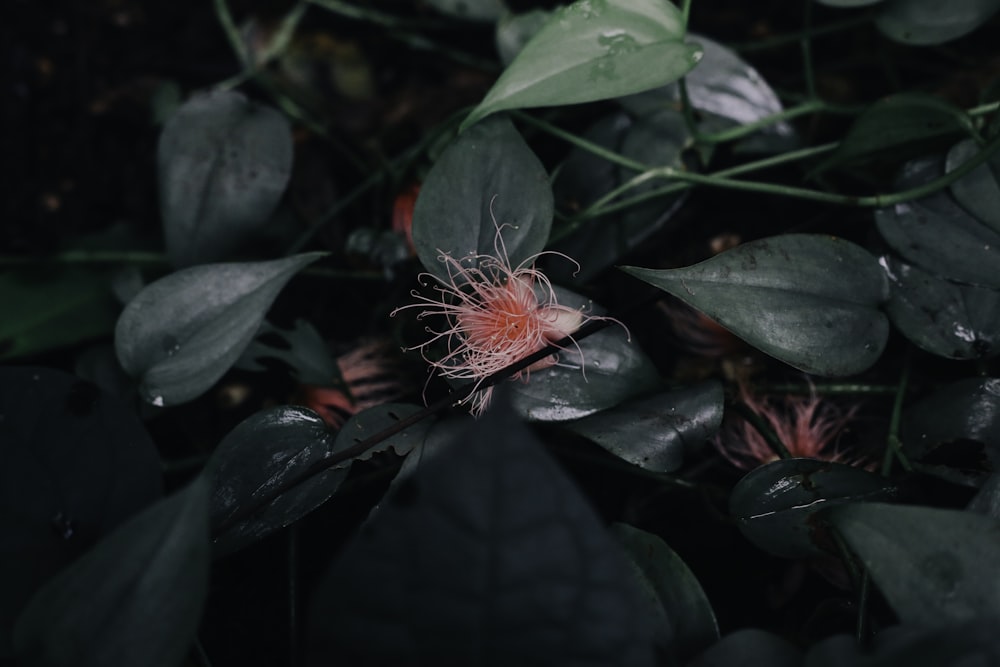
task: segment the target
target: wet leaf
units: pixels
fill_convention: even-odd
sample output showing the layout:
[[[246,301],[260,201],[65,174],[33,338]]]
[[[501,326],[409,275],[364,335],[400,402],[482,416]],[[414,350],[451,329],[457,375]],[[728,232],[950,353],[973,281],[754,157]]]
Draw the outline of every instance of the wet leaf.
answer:
[[[890,281],[890,297],[886,310],[893,324],[909,339],[923,349],[939,356],[954,359],[982,359],[1000,355],[1000,291],[949,281],[885,255],[880,261]]]
[[[683,43],[684,29],[680,12],[673,4],[654,0],[578,0],[569,6],[556,10],[553,16],[524,47],[500,77],[477,108],[472,111],[462,124],[463,131],[492,113],[511,109],[572,104],[613,98],[650,89],[678,79],[698,64],[701,54],[699,46]]]
[[[503,7],[501,0],[427,0],[428,4],[438,11],[453,17],[473,21],[495,21],[500,17]]]
[[[500,402],[460,436],[444,455],[433,458],[402,484],[333,565],[314,593],[307,652],[309,664],[372,665],[403,664],[454,665],[479,663],[486,654],[495,664],[556,667],[579,664],[579,655],[596,664],[653,665],[650,622],[630,575],[626,559],[579,493],[527,429]]]
[[[110,667],[124,665],[148,665],[152,667],[175,667],[181,663],[194,641],[208,584],[209,556],[206,484],[199,480],[128,521],[40,589],[19,618],[14,633],[14,645],[20,664],[44,667]]]
[[[802,667],[802,654],[793,644],[774,634],[758,629],[742,629],[725,636],[721,640],[690,663],[690,667],[738,667],[756,665],[772,667]]]
[[[991,449],[998,450],[1000,443],[1000,378],[969,378],[952,383],[912,404],[905,409],[901,426],[901,434],[904,450],[909,457],[921,459],[940,446],[960,440],[971,440],[986,444]],[[996,451],[996,456],[1000,460],[1000,451]]]
[[[182,269],[147,286],[127,305],[114,330],[117,356],[127,372],[140,380],[140,393],[144,400],[159,406],[173,405],[194,399],[212,386],[237,360],[254,336],[272,302],[290,278],[303,267],[321,257],[323,253],[307,253],[273,261],[206,265]]]
[[[249,101],[242,94],[232,91],[218,91],[194,96],[179,108],[165,125],[160,136],[157,155],[160,201],[168,256],[175,266],[187,266],[226,259],[267,222],[279,202],[290,177],[293,151],[290,126],[284,116],[271,108]]]
[[[780,557],[799,558],[824,554],[823,535],[817,531],[816,513],[833,505],[862,500],[889,500],[896,496],[897,490],[879,475],[846,464],[802,458],[778,460],[753,470],[738,482],[730,498],[729,509],[744,536],[761,549]]]
[[[633,206],[617,214],[584,221],[569,235],[553,244],[552,249],[571,257],[580,267],[555,256],[545,263],[551,278],[568,283],[572,280],[586,282],[613,264],[623,255],[641,245],[650,235],[663,228],[686,196],[686,191]],[[584,138],[640,163],[683,168],[681,153],[692,139],[683,118],[678,112],[667,109],[635,119],[622,111],[604,117],[587,130]],[[576,148],[570,154],[560,170],[554,185],[555,195],[560,207],[571,215],[586,208],[636,175],[634,171],[612,163],[586,150]],[[616,201],[641,195],[663,185],[663,182],[651,181],[632,189]]]
[[[987,616],[1000,617],[1000,523],[989,517],[967,511],[876,503],[852,503],[829,511],[828,517],[855,553],[861,558],[874,581],[902,621],[933,628],[950,623],[969,621]]]
[[[460,261],[471,253],[496,256],[497,225],[502,226],[503,246],[513,267],[542,250],[547,242],[553,214],[553,202],[547,172],[507,118],[497,117],[481,124],[456,138],[438,158],[422,185],[413,213],[413,239],[419,258],[428,272],[447,280],[449,272],[439,258],[443,252]],[[477,262],[463,262],[463,266],[475,267]]]
[[[338,432],[335,440],[334,451],[341,451],[361,442],[397,424],[400,420],[422,411],[421,407],[413,404],[387,403],[367,409],[351,417]],[[415,424],[379,443],[355,459],[366,460],[376,453],[391,450],[398,456],[405,455],[422,442],[433,423],[428,419]]]
[[[579,340],[577,344],[559,352],[557,365],[531,373],[526,382],[516,381],[506,384],[511,390],[511,399],[515,411],[525,419],[539,421],[563,421],[582,418],[651,390],[659,384],[659,376],[652,362],[635,342],[630,342],[628,334],[620,324],[613,325]],[[559,305],[584,309],[589,315],[604,312],[584,297],[556,286],[555,290]]]
[[[330,498],[347,476],[347,468],[329,469],[293,486],[288,486],[330,457],[334,452],[333,438],[320,417],[311,410],[295,406],[282,406],[254,414],[239,424],[220,442],[205,468],[211,483],[210,513],[214,557],[220,557],[236,551],[300,519]],[[256,507],[279,488],[288,490],[258,510],[235,519],[237,514]]]
[[[722,419],[724,399],[721,383],[712,381],[681,390],[656,394],[645,398],[629,401],[617,406],[565,424],[566,428],[595,442],[622,459],[640,467],[658,472],[672,472],[683,466],[686,456],[695,452],[718,431]]]
[[[32,594],[44,583],[128,518],[160,497],[163,486],[158,453],[143,426],[132,410],[94,385],[58,370],[28,366],[0,368],[0,524],[3,528],[0,549],[0,662],[11,657],[10,635],[15,618]]]
[[[660,537],[623,523],[617,523],[612,526],[612,532],[623,546],[634,564],[643,587],[652,598],[664,617],[663,621],[672,629],[673,651],[679,660],[684,663],[719,640],[718,625],[711,605],[695,576],[681,558]]]
[[[935,0],[887,0],[876,15],[876,25],[883,34],[898,42],[913,45],[937,45],[956,39],[976,29],[990,19],[1000,8],[1000,0],[952,0],[945,5]]]
[[[1000,272],[995,270],[1000,264],[1000,233],[984,224],[956,203],[947,191],[940,191],[929,196],[876,210],[875,217],[879,231],[888,244],[905,259],[940,276],[963,282],[1000,289]],[[942,159],[934,158],[913,161],[904,166],[897,186],[902,190],[917,187],[943,174]]]
[[[829,236],[791,234],[749,242],[690,267],[660,270],[624,266],[622,270],[685,301],[755,347],[796,368],[821,375],[850,375],[868,369],[880,356],[888,338],[888,321],[878,306],[888,298],[887,281],[875,258],[863,249],[847,241]]]
[[[1000,233],[1000,153],[995,155],[951,185],[951,193],[962,207],[981,222]],[[976,155],[979,149],[975,141],[970,139],[958,143],[947,153],[946,172],[954,171]]]
[[[902,93],[885,98],[875,103],[856,119],[836,150],[816,167],[813,173],[822,172],[834,167],[848,167],[878,159],[888,158],[898,162],[947,145],[959,138],[975,133],[972,119],[962,110],[938,98],[918,93]]]

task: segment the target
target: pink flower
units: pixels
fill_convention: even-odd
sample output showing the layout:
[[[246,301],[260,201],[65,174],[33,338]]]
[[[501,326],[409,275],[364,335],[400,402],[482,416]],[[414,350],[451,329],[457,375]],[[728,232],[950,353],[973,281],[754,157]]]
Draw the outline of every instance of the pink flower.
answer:
[[[511,266],[500,231],[498,225],[493,255],[471,253],[460,261],[439,250],[439,260],[446,265],[447,280],[424,272],[419,279],[432,278],[439,298],[426,297],[415,291],[411,293],[420,302],[395,309],[392,314],[408,308],[424,308],[417,317],[440,316],[445,324],[440,328],[425,328],[432,336],[425,342],[408,350],[419,349],[425,360],[446,379],[475,381],[477,387],[488,376],[576,332],[585,321],[598,318],[585,315],[579,310],[559,305],[552,286],[547,277],[533,265],[542,252],[530,257],[515,267]],[[472,413],[478,416],[486,409],[493,389],[487,388],[473,394],[469,399]],[[550,355],[510,377],[527,381],[531,372],[558,364],[557,355]],[[439,341],[443,342],[446,353],[439,359],[431,359],[428,350]]]
[[[739,398],[765,421],[793,457],[814,459],[858,465],[862,460],[837,449],[835,441],[856,414],[858,405],[844,412],[836,405],[813,394],[808,397],[789,395],[776,402],[766,397],[757,398],[741,385]],[[761,434],[748,421],[740,420],[739,424],[726,429],[715,440],[716,449],[735,466],[748,470],[778,459],[777,455]]]

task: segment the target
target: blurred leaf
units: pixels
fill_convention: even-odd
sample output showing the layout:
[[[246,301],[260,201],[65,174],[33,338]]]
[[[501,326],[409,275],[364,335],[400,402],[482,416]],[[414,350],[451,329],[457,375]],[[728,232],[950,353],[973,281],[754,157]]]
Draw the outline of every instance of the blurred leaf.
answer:
[[[168,256],[175,266],[187,266],[226,259],[269,219],[281,198],[290,177],[293,151],[290,126],[284,116],[271,108],[249,101],[241,94],[231,90],[195,95],[179,108],[165,125],[160,136],[157,155],[160,201]]]
[[[46,584],[33,598],[18,620],[14,633],[15,649],[21,664],[42,667],[119,667],[123,665],[142,665],[152,667],[175,667],[181,663],[194,641],[208,584],[209,557],[206,483],[199,480],[134,517]]]
[[[975,133],[972,119],[962,110],[940,99],[921,93],[902,93],[887,97],[875,103],[856,119],[836,150],[813,170],[814,174],[836,167],[849,167],[878,159],[889,158],[897,163],[936,148],[941,148],[958,138]]]
[[[873,5],[883,1],[884,0],[816,0],[821,4],[834,7],[857,7]]]
[[[887,281],[875,258],[863,249],[847,241],[830,236],[790,234],[749,242],[690,267],[660,270],[624,266],[622,270],[685,301],[755,347],[801,370],[822,375],[851,375],[867,369],[880,357],[886,343],[889,329],[887,319],[877,306],[888,298]]]
[[[10,635],[15,617],[38,587],[131,516],[163,495],[158,452],[135,414],[113,397],[89,383],[60,371],[35,367],[0,367],[0,524],[3,528],[0,548],[0,662],[11,656]]]
[[[681,192],[630,207],[613,217],[605,216],[581,222],[572,234],[554,243],[552,249],[571,257],[580,267],[555,256],[545,263],[551,278],[565,282],[572,280],[586,282],[619,260],[623,255],[639,246],[651,235],[663,227],[688,194]],[[641,163],[683,168],[682,151],[692,141],[681,113],[667,109],[646,115],[636,120],[621,111],[603,118],[588,129],[584,136],[588,140]],[[622,185],[636,175],[633,171],[612,163],[582,148],[574,148],[563,165],[554,186],[557,201],[570,215],[586,208],[614,189]],[[651,181],[634,188],[615,201],[640,195],[662,186],[662,182]]]
[[[736,52],[702,35],[689,34],[687,41],[697,43],[703,50],[702,60],[684,78],[690,103],[697,110],[699,131],[711,133],[756,122],[782,112],[784,108],[777,95],[757,70],[744,61]],[[796,148],[798,141],[795,130],[788,122],[778,121],[767,125],[735,144],[735,151],[781,152]],[[678,83],[673,82],[659,88],[619,99],[623,106],[635,114],[644,115],[651,112],[681,108],[682,100]]]
[[[584,338],[558,353],[558,365],[532,372],[527,380],[509,383],[514,410],[525,419],[539,421],[562,421],[578,419],[621,403],[631,397],[650,391],[659,384],[659,375],[653,363],[635,342],[631,342],[622,325],[614,324],[607,328]],[[599,315],[604,311],[582,296],[558,287],[554,287],[558,302],[562,306],[582,310],[588,314]]]
[[[838,635],[822,641],[811,647],[806,657],[807,667],[897,667],[903,665],[907,667],[967,667],[1000,664],[1000,643],[996,631],[997,618],[985,617],[957,624],[944,624],[931,628],[913,624],[902,624],[880,630],[870,641],[860,646],[854,636]]]
[[[552,195],[545,169],[508,119],[499,117],[483,123],[461,135],[445,149],[428,174],[421,188],[413,213],[413,240],[419,257],[427,271],[443,279],[448,280],[448,271],[439,257],[443,252],[460,261],[471,253],[496,256],[497,225],[502,226],[503,245],[513,267],[544,249],[548,239],[553,213]],[[463,266],[475,267],[477,262],[463,262]]]
[[[987,515],[993,519],[1000,521],[1000,473],[993,473],[982,486],[970,502],[966,509],[969,511]]]
[[[994,154],[988,161],[980,165],[951,185],[951,192],[960,205],[974,217],[995,231],[1000,232],[1000,154]],[[945,167],[946,172],[954,171],[978,154],[979,148],[975,141],[969,139],[958,143],[948,152]]]
[[[272,302],[290,278],[303,267],[319,258],[323,253],[307,253],[273,261],[206,265],[180,270],[147,286],[128,304],[118,321],[115,331],[115,344],[119,360],[129,374],[140,379],[140,392],[144,400],[159,406],[173,405],[194,399],[207,390],[232,366],[252,339]]]
[[[1000,449],[1000,378],[969,378],[955,382],[908,406],[904,411],[901,426],[901,437],[906,455],[920,460],[939,446],[961,440],[970,440],[980,442],[995,450]]]
[[[883,34],[897,42],[919,46],[941,44],[958,38],[974,30],[987,21],[1000,9],[1000,0],[951,0],[945,5],[936,0],[887,0],[876,15],[876,25]]]
[[[8,360],[36,354],[109,334],[113,329],[120,307],[115,301],[108,272],[82,270],[68,267],[26,271],[8,271],[0,274],[0,302],[3,306],[3,316],[0,320],[0,360]]]
[[[943,277],[993,288],[1000,288],[1000,273],[995,268],[1000,265],[1000,232],[987,226],[956,203],[947,191],[940,191],[931,195],[876,210],[875,217],[879,231],[889,245],[907,260]],[[903,167],[898,183],[899,189],[904,190],[922,185],[943,174],[942,159],[936,158],[912,161]]]
[[[635,565],[642,584],[665,615],[665,620],[673,630],[674,652],[679,660],[684,663],[719,640],[719,632],[713,609],[697,579],[680,557],[659,537],[623,523],[617,523],[612,526],[612,532],[623,546]]]
[[[906,264],[890,256],[884,256],[879,260],[887,274],[890,285],[890,298],[885,309],[893,324],[910,340],[926,351],[950,359],[986,359],[1000,354],[1000,291],[992,289],[956,283],[937,277],[914,266]]]
[[[299,383],[320,386],[329,386],[340,381],[341,371],[325,340],[311,323],[303,319],[296,319],[291,330],[284,330],[264,320],[255,337],[245,350],[235,366],[243,370],[254,371],[263,371],[267,368],[259,362],[263,359],[277,359],[288,365],[292,374]],[[278,344],[271,344],[270,340],[276,340]]]
[[[730,498],[729,509],[744,536],[761,549],[775,555],[788,558],[801,558],[825,553],[822,534],[817,532],[816,513],[833,505],[862,500],[890,500],[896,496],[897,489],[880,476],[866,470],[839,463],[812,459],[794,458],[773,461],[750,472],[737,483]]]
[[[659,393],[649,397],[630,401],[595,414],[565,424],[566,428],[593,441],[629,463],[658,472],[672,472],[683,466],[686,456],[695,452],[718,431],[723,415],[724,396],[721,384],[714,380],[681,390]]]
[[[400,486],[361,533],[344,550],[313,595],[308,650],[308,664],[369,665],[464,665],[482,663],[486,655],[490,664],[557,667],[579,664],[583,656],[589,664],[653,665],[651,624],[628,570],[628,563],[597,517],[529,430],[520,425],[501,400],[473,425],[442,455],[431,460]]]
[[[612,98],[642,91],[679,79],[697,64],[701,55],[700,47],[683,43],[684,28],[680,12],[673,4],[656,0],[578,0],[572,4],[556,10],[553,16],[523,48],[480,103],[463,122],[461,129],[466,129],[490,114],[509,109],[572,104]]]
[[[500,17],[503,7],[501,0],[427,0],[428,4],[440,12],[457,18],[475,21],[482,21],[491,22],[496,20]]]
[[[233,519],[237,513],[259,505],[263,499],[318,465],[334,453],[333,438],[320,417],[311,410],[295,406],[282,406],[254,414],[235,427],[219,444],[205,468],[211,483],[210,513],[214,557],[220,557],[236,551],[303,517],[329,499],[347,476],[346,468],[329,469],[293,486],[262,508],[239,519]]]
[[[690,663],[688,667],[752,667],[756,666],[779,667],[802,667],[802,654],[793,644],[774,634],[759,629],[742,629],[725,636],[721,640]]]
[[[399,421],[423,410],[421,406],[401,403],[388,403],[369,408],[351,417],[338,432],[335,440],[334,451],[340,451],[351,447],[380,432],[396,425]],[[433,423],[429,420],[424,420],[413,425],[379,443],[354,460],[368,460],[374,454],[392,449],[395,454],[400,456],[405,455],[422,442]]]
[[[514,14],[506,10],[496,23],[495,38],[497,52],[503,65],[508,66],[537,32],[542,28],[552,15],[551,11],[543,9],[533,9],[527,12]]]
[[[951,623],[972,620],[986,616],[1000,617],[1000,523],[989,517],[967,511],[876,503],[853,503],[830,510],[828,517],[852,549],[862,560],[877,585],[902,621],[932,628]]]

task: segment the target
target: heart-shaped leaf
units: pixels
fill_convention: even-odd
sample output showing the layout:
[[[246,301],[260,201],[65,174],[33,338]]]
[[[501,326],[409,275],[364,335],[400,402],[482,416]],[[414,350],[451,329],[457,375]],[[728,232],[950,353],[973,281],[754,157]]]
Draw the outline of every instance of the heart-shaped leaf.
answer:
[[[944,5],[937,0],[887,0],[876,16],[876,24],[883,34],[898,42],[914,45],[937,45],[956,39],[974,30],[987,21],[1000,9],[1000,0],[952,0]]]
[[[450,282],[449,271],[439,256],[446,254],[462,262],[463,267],[474,268],[478,263],[472,255],[506,256],[514,267],[542,250],[548,239],[553,213],[553,198],[546,171],[508,119],[497,117],[461,135],[445,149],[428,174],[421,188],[413,213],[413,240],[418,256],[428,272]]]
[[[896,496],[897,490],[883,478],[873,473],[844,464],[812,459],[794,458],[778,460],[753,470],[739,481],[730,498],[730,510],[744,536],[760,548],[775,555],[791,559],[824,554],[823,534],[817,533],[816,513],[829,506],[860,500],[889,500]]]
[[[682,390],[659,393],[652,396],[631,401],[566,424],[566,428],[595,442],[622,459],[646,469],[658,472],[671,472],[681,468],[687,455],[696,451],[719,430],[723,414],[724,396],[721,384],[713,381]]]
[[[982,359],[1000,355],[1000,290],[951,282],[889,256],[879,259],[890,281],[890,296],[886,310],[893,324],[910,340],[926,351],[950,359]]]
[[[308,646],[309,664],[374,665],[460,665],[480,663],[485,655],[494,664],[557,667],[580,664],[580,655],[593,664],[653,666],[651,622],[630,574],[627,561],[597,517],[529,430],[518,422],[501,400],[441,455],[433,458],[402,484],[343,553],[314,592]]]
[[[129,374],[140,379],[140,393],[144,399],[158,406],[172,405],[191,400],[210,388],[235,362],[253,338],[272,302],[290,278],[303,267],[319,258],[324,253],[308,253],[277,260],[262,262],[203,265],[177,271],[147,286],[127,306],[118,321],[115,331],[116,352],[122,365]]]
[[[218,91],[195,96],[180,107],[165,125],[160,136],[157,155],[160,199],[168,255],[174,266],[186,266],[226,259],[269,219],[281,198],[290,177],[293,153],[291,131],[286,118],[275,110],[247,100],[242,94],[232,91]]]
[[[980,165],[951,185],[951,192],[960,205],[981,222],[1000,233],[1000,153],[993,155],[988,161]],[[974,140],[969,139],[958,143],[948,152],[946,160],[946,171],[950,172],[960,167],[978,153],[978,146]]]
[[[702,52],[698,46],[684,43],[684,24],[679,10],[671,3],[654,0],[578,0],[569,6],[559,9],[523,48],[480,103],[463,122],[462,131],[490,114],[508,109],[572,104],[613,98],[650,89],[679,79],[698,63]]]
[[[687,302],[757,348],[803,371],[824,375],[850,375],[867,369],[878,359],[886,343],[889,329],[887,318],[878,308],[888,297],[888,283],[875,258],[865,250],[845,240],[829,236],[791,234],[746,243],[688,268],[659,270],[625,266],[622,270]]]
[[[16,617],[31,595],[44,583],[131,516],[162,495],[162,477],[158,453],[135,413],[103,390],[72,375],[50,369],[24,366],[0,368],[0,523],[3,527],[0,543],[0,663],[11,657],[10,634]]]
[[[934,628],[949,623],[967,621],[988,616],[1000,617],[1000,523],[990,517],[968,511],[875,503],[852,503],[829,511],[828,517],[855,553],[861,558],[874,581],[903,622]]]
[[[181,663],[194,641],[208,582],[209,562],[207,484],[197,479],[192,485],[136,515],[44,586],[33,598],[16,623],[13,646],[21,664],[43,667],[109,667],[113,665],[147,665],[151,667],[175,667]]]
[[[995,270],[1000,264],[1000,233],[981,222],[956,203],[947,191],[940,191],[920,199],[904,202],[875,211],[875,219],[880,233],[894,250],[908,260],[940,276],[987,287],[1000,288],[1000,272]],[[898,180],[899,189],[907,189],[921,185],[943,174],[943,160],[939,158],[913,160],[905,165]]]
[[[214,557],[220,557],[238,550],[301,518],[329,499],[347,476],[347,467],[326,470],[292,485],[309,471],[318,467],[333,454],[333,438],[320,417],[311,410],[293,406],[283,406],[256,413],[239,424],[218,445],[205,468],[211,482],[210,514]],[[275,491],[288,487],[274,500],[266,501]]]
[[[1000,379],[976,377],[954,382],[907,407],[904,412],[901,428],[903,447],[909,457],[921,459],[940,446],[960,440],[971,440],[985,444],[995,457],[1000,459]]]

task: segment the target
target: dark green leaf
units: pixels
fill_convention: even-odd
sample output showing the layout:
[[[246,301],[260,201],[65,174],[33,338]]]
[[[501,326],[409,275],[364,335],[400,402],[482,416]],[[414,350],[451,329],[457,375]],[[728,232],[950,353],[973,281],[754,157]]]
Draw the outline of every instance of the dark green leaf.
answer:
[[[321,418],[311,410],[293,406],[284,406],[256,413],[239,424],[218,445],[206,467],[206,474],[210,477],[212,494],[209,505],[214,557],[220,557],[238,550],[299,519],[329,499],[347,476],[347,469],[329,469],[289,488],[275,499],[251,513],[246,512],[263,504],[264,499],[318,466],[333,454],[334,441]],[[240,518],[234,518],[237,513],[243,513]]]
[[[802,667],[802,654],[795,646],[779,636],[757,629],[742,629],[726,636],[690,663],[689,667]]]
[[[549,21],[524,47],[500,77],[477,108],[471,112],[462,125],[463,131],[492,113],[509,109],[572,104],[613,98],[650,89],[677,80],[697,64],[701,55],[700,47],[683,43],[684,29],[681,13],[673,4],[656,0],[578,0],[571,5],[557,10]]]
[[[580,340],[559,353],[557,365],[531,373],[526,382],[514,382],[510,384],[513,405],[516,412],[526,419],[541,421],[563,421],[581,418],[618,404],[631,397],[650,391],[659,384],[659,376],[652,362],[636,343],[631,341],[622,325],[613,324],[607,328]],[[560,305],[581,309],[590,314],[600,315],[602,311],[586,298],[556,286],[555,292]]]
[[[177,667],[193,643],[207,589],[209,564],[207,484],[198,480],[173,496],[155,504],[126,523],[49,582],[33,598],[18,620],[14,633],[14,647],[21,664],[42,667],[120,667],[124,665],[142,665],[152,667]]]
[[[673,629],[673,653],[684,663],[719,640],[719,631],[713,610],[699,582],[681,558],[661,539],[655,535],[622,523],[612,525],[612,532],[625,548],[637,570],[643,588],[651,595],[665,617],[664,621]]]
[[[898,625],[879,631],[870,642],[860,646],[854,636],[840,635],[829,638],[813,646],[805,657],[807,667],[900,667],[967,667],[997,664],[1000,659],[1000,643],[996,631],[997,618],[984,617],[968,622],[956,624],[946,624],[932,628],[911,624]]]
[[[496,21],[504,8],[500,0],[427,0],[428,4],[441,12],[457,18],[476,21]]]
[[[0,657],[0,663],[11,656],[10,635],[15,617],[38,587],[139,510],[158,499],[163,492],[158,453],[135,413],[95,386],[61,371],[34,367],[0,367],[0,524],[3,528],[0,539]]]
[[[994,155],[985,163],[980,165],[951,185],[951,192],[960,205],[981,222],[1000,233],[1000,153]],[[952,172],[974,157],[980,151],[977,143],[971,139],[957,143],[949,152],[946,159],[946,172]]]
[[[448,253],[457,261],[474,254],[497,256],[497,225],[502,226],[503,246],[512,266],[516,266],[543,249],[548,239],[553,213],[552,195],[546,171],[507,118],[494,118],[459,136],[439,157],[425,179],[413,212],[413,238],[417,253],[427,271],[446,280],[449,274],[440,256]],[[475,268],[477,261],[471,259],[462,265]]]
[[[622,459],[646,469],[658,472],[673,472],[684,464],[686,456],[696,451],[718,431],[722,419],[724,399],[721,383],[711,381],[683,390],[659,393],[649,397],[630,401],[604,411],[564,424],[568,429],[595,442]]]
[[[858,7],[876,4],[884,0],[816,0],[821,4],[834,7]]]
[[[986,616],[1000,617],[1000,523],[989,517],[967,511],[876,503],[852,503],[829,511],[829,518],[856,554],[862,559],[872,578],[902,621],[935,628],[945,624],[972,620]]]
[[[880,261],[890,281],[890,297],[886,310],[892,322],[905,336],[924,350],[943,357],[954,359],[984,359],[1000,354],[1000,291],[993,289],[952,282],[885,255]]]
[[[246,349],[235,367],[251,371],[264,371],[267,367],[259,362],[263,359],[277,359],[287,364],[298,383],[320,386],[329,386],[340,381],[341,373],[336,361],[323,337],[310,322],[297,318],[291,330],[284,330],[272,325],[268,321],[263,322],[255,338]],[[278,339],[281,344],[271,344],[265,340],[267,336]]]
[[[888,322],[878,305],[888,298],[888,283],[875,258],[865,250],[845,240],[829,236],[790,234],[747,243],[690,267],[664,270],[626,267],[622,270],[687,302],[757,348],[803,371],[824,375],[850,375],[868,369],[881,355],[888,336]]]
[[[928,196],[877,210],[875,216],[879,231],[892,248],[907,260],[943,277],[993,288],[1000,288],[1000,273],[995,268],[1000,265],[1000,232],[987,226],[956,203],[946,190]],[[943,174],[942,159],[914,160],[906,165],[899,180],[900,189],[917,187]]]
[[[588,281],[664,226],[678,208],[686,193],[678,193],[633,206],[614,217],[606,216],[581,222],[573,232],[553,245],[552,249],[571,257],[580,267],[555,257],[545,263],[551,278],[567,283],[571,280]],[[625,112],[617,112],[598,121],[585,134],[586,139],[640,163],[683,168],[681,153],[691,140],[683,117],[676,111],[665,109],[635,120]],[[635,172],[610,162],[582,148],[575,148],[565,162],[554,185],[555,195],[561,208],[571,215],[585,208],[635,176]],[[630,190],[615,201],[641,195],[664,184],[651,181]]]
[[[885,98],[877,102],[857,118],[836,150],[813,171],[820,172],[836,167],[848,167],[882,158],[888,158],[898,162],[948,144],[975,132],[971,118],[962,110],[940,99],[920,93],[904,93]]]
[[[341,451],[361,442],[395,425],[401,420],[423,410],[420,406],[409,404],[389,403],[372,407],[353,416],[347,421],[337,434],[333,451]],[[431,420],[423,420],[384,440],[362,454],[355,460],[367,460],[375,453],[391,450],[397,455],[405,455],[422,442],[432,424]]]
[[[110,285],[110,276],[106,273],[62,267],[44,271],[10,271],[0,274],[0,301],[4,310],[0,323],[0,360],[7,360],[43,352],[108,334],[112,331],[120,309],[114,298]]]
[[[987,21],[1000,9],[1000,0],[950,0],[945,6],[938,0],[887,0],[876,16],[876,24],[883,34],[898,42],[914,45],[937,45],[956,39],[974,30]]]
[[[987,515],[995,520],[1000,521],[1000,473],[993,473],[982,486],[967,506],[967,510]]]
[[[861,500],[890,500],[898,493],[885,479],[871,472],[844,464],[812,459],[794,458],[778,460],[753,470],[740,480],[734,489],[729,502],[730,511],[744,536],[763,550],[782,557],[799,558],[822,554],[828,545],[816,519],[817,512],[834,505]]]
[[[115,331],[115,345],[120,362],[129,374],[140,379],[140,393],[144,399],[158,406],[178,404],[193,399],[211,387],[235,362],[254,336],[272,302],[290,278],[303,267],[319,258],[323,253],[309,253],[266,262],[203,265],[178,271],[147,286],[127,306],[118,321]]]
[[[557,667],[580,664],[653,665],[650,622],[621,552],[582,497],[536,440],[501,401],[450,446],[403,483],[344,552],[314,593],[308,650],[310,664],[365,665],[455,665],[484,664]]]
[[[220,91],[194,96],[177,110],[164,127],[160,137],[157,156],[160,199],[168,255],[175,266],[186,266],[226,259],[269,219],[284,191],[290,176],[293,150],[290,127],[285,117],[272,109],[249,101],[242,94],[232,91]]]
[[[1000,455],[996,450],[1000,444],[1000,378],[969,378],[951,384],[907,407],[903,415],[901,433],[904,450],[910,458],[921,459],[938,447],[960,440],[970,440],[983,443]]]

